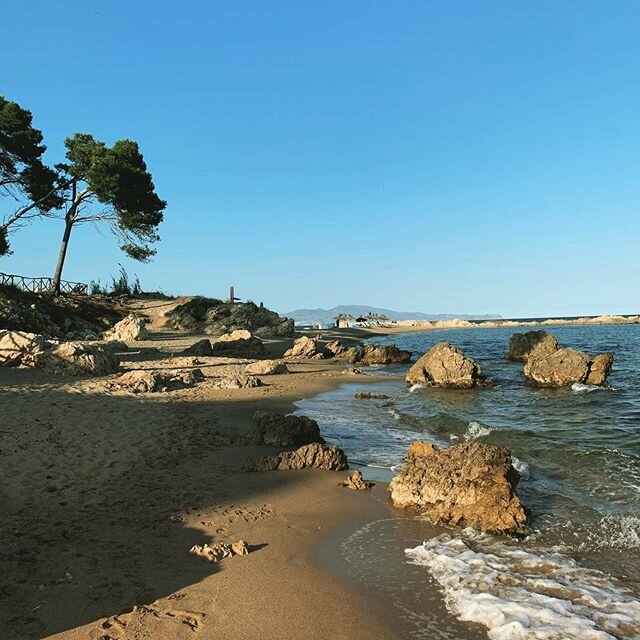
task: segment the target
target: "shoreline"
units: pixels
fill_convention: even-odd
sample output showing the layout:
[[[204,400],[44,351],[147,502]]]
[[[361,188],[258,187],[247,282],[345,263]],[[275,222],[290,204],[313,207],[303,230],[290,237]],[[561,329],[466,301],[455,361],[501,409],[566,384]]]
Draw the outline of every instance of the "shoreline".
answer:
[[[398,638],[397,632],[387,627],[388,611],[380,600],[374,610],[358,586],[318,562],[314,554],[338,531],[356,528],[391,511],[379,496],[387,493],[380,483],[375,494],[353,492],[336,486],[347,474],[322,471],[242,473],[237,468],[255,456],[274,453],[273,448],[241,444],[238,440],[256,409],[292,412],[296,402],[347,384],[380,381],[378,376],[342,375],[345,364],[317,361],[290,363],[293,374],[264,378],[268,386],[238,390],[213,389],[208,378],[244,368],[245,360],[203,357],[207,381],[191,389],[141,395],[105,391],[100,380],[52,376],[39,371],[0,369],[0,398],[4,407],[3,492],[8,499],[3,538],[11,540],[1,558],[6,571],[0,583],[0,625],[7,640],[33,638],[64,640],[149,637],[166,640],[188,637],[196,629],[200,638],[341,638],[355,640]],[[198,337],[177,335],[136,345],[122,363],[128,368],[163,368],[188,363],[173,353]],[[247,557],[231,558],[213,566],[187,553],[193,544],[233,541],[245,538],[253,550]],[[277,341],[267,347],[280,350]]]

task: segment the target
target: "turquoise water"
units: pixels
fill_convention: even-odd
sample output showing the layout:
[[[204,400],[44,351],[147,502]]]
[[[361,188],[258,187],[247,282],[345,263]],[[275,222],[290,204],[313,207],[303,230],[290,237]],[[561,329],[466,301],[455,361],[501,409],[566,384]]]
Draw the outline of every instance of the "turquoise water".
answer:
[[[514,550],[541,558],[560,553],[553,580],[566,580],[572,561],[583,574],[584,584],[595,594],[592,582],[598,574],[614,580],[613,587],[600,598],[634,602],[640,591],[640,326],[632,325],[549,327],[560,343],[592,353],[611,351],[616,355],[609,388],[578,386],[561,390],[538,389],[525,385],[522,363],[508,363],[504,358],[512,328],[450,330],[407,334],[371,340],[376,343],[393,342],[419,356],[437,342],[446,341],[458,346],[475,359],[496,383],[496,387],[461,391],[430,388],[408,388],[403,379],[408,366],[375,367],[374,372],[389,378],[383,382],[366,385],[353,384],[299,403],[299,412],[316,417],[328,440],[340,443],[352,462],[369,467],[367,475],[388,478],[401,463],[408,444],[418,437],[444,446],[473,439],[509,446],[521,478],[518,491],[524,504],[531,509],[531,534],[518,544],[453,531],[431,548],[409,555],[411,562],[423,562],[442,587],[455,614],[461,615],[451,583],[465,583],[464,575],[451,575],[455,545],[463,544],[480,554],[473,563],[491,556],[512,577],[515,570]],[[599,634],[595,638],[640,637],[623,625],[619,630],[592,620],[584,613],[570,615],[586,621],[587,627],[577,626],[574,634],[560,625],[559,635],[503,635],[484,620],[494,637],[580,637],[593,622]],[[353,394],[360,389],[390,395],[390,400],[355,400]],[[513,613],[534,620],[534,613]],[[617,621],[620,612],[608,612]]]

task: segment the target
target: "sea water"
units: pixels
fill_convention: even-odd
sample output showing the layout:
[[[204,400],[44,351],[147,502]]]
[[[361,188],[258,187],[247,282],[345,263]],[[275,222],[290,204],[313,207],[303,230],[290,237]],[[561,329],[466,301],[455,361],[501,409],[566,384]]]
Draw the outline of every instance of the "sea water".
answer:
[[[523,541],[499,538],[467,530],[443,530],[417,545],[407,546],[403,560],[424,569],[426,581],[437,584],[450,612],[461,620],[483,624],[490,638],[640,638],[640,326],[634,325],[549,327],[560,343],[593,354],[611,350],[616,358],[607,389],[577,383],[567,389],[537,389],[525,384],[522,363],[509,363],[504,357],[512,328],[481,328],[413,333],[370,340],[379,344],[393,342],[419,356],[437,342],[446,341],[465,350],[497,384],[493,387],[465,391],[405,385],[404,378],[408,366],[375,367],[369,370],[388,379],[372,385],[345,384],[338,390],[299,402],[299,412],[316,418],[326,439],[341,445],[352,462],[364,467],[366,476],[388,480],[402,464],[405,451],[412,440],[423,439],[442,446],[479,439],[511,448],[513,464],[521,476],[517,492],[531,512],[530,533]],[[389,395],[389,400],[356,400],[353,393],[363,390]],[[348,540],[342,548],[346,558],[356,548]],[[418,624],[414,637],[423,637]],[[416,621],[422,612],[413,611]],[[396,596],[402,600],[402,588]]]

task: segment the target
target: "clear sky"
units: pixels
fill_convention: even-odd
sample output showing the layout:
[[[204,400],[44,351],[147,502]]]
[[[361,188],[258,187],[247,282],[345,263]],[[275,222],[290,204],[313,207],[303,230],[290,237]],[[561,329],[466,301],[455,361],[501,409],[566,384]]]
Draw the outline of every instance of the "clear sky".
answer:
[[[44,131],[50,163],[62,160],[64,137],[81,130],[109,143],[125,136],[139,141],[160,196],[169,201],[156,259],[146,266],[125,258],[108,232],[87,228],[73,232],[64,278],[86,282],[116,273],[118,261],[140,277],[144,288],[224,297],[233,283],[238,294],[281,311],[304,307],[362,304],[437,313],[499,313],[506,317],[640,312],[640,3],[636,1],[545,0],[530,2],[322,0],[211,2],[151,0],[3,0],[0,16],[0,94],[33,111],[35,125]],[[52,275],[63,229],[60,222],[41,222],[14,236],[14,255],[0,260],[0,270],[32,276]]]

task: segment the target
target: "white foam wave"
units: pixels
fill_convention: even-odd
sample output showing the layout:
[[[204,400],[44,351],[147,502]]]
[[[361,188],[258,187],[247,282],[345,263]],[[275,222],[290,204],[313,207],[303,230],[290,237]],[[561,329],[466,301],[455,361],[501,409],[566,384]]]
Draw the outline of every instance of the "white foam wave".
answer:
[[[394,420],[399,420],[401,419],[401,415],[398,411],[393,408],[388,409],[388,413],[392,416]]]
[[[469,422],[466,430],[463,436],[465,441],[469,441],[474,440],[487,435],[494,430],[490,427],[484,426],[479,423],[475,421]]]
[[[409,393],[413,393],[418,390],[424,388],[425,388],[426,385],[419,383],[415,383],[417,384],[413,384],[409,389]]]
[[[571,385],[571,390],[576,393],[587,393],[603,389],[603,387],[599,386],[585,384],[576,382]]]
[[[531,639],[560,640],[612,640],[616,638],[632,638],[640,636],[640,602],[604,574],[580,566],[572,559],[559,553],[542,553],[538,555],[522,548],[497,541],[491,537],[464,530],[464,539],[443,535],[432,539],[415,548],[404,550],[411,563],[426,566],[444,591],[447,607],[461,620],[484,624],[491,640],[527,640]]]
[[[520,459],[513,455],[511,458],[513,468],[514,467],[523,480],[529,479],[530,475],[530,468],[527,462]]]
[[[640,517],[628,515],[612,515],[604,517],[594,526],[584,532],[584,539],[579,546],[579,550],[606,549],[615,549],[620,550],[640,548]]]

